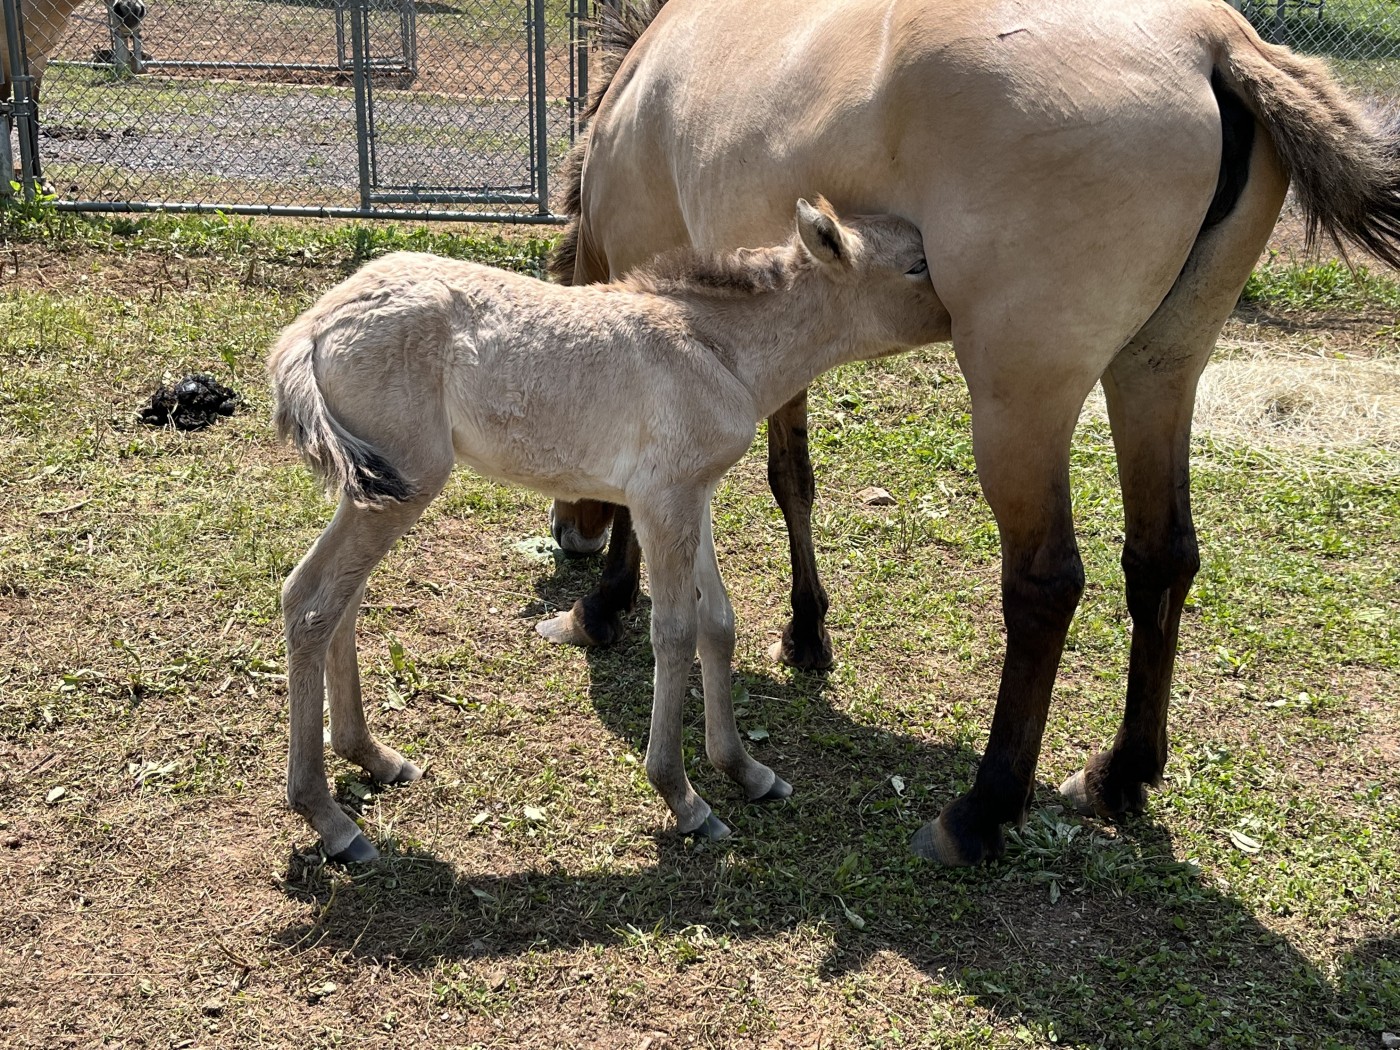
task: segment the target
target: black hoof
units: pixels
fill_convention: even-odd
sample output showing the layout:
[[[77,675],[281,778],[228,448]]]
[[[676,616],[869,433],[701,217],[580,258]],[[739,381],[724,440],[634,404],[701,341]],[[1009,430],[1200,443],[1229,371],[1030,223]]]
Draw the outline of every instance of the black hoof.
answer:
[[[377,860],[380,855],[378,851],[363,834],[357,834],[355,838],[343,849],[336,853],[327,856],[330,861],[341,864],[358,864],[367,863]]]
[[[761,804],[776,802],[785,800],[793,794],[793,787],[781,777],[775,777],[773,784],[766,792],[757,797],[749,799],[750,803]]]
[[[399,772],[390,783],[391,786],[402,786],[413,782],[423,777],[422,769],[410,761],[405,761]]]
[[[682,836],[713,841],[719,841],[731,836],[731,829],[722,821],[711,813],[701,824],[694,828],[682,832]]]

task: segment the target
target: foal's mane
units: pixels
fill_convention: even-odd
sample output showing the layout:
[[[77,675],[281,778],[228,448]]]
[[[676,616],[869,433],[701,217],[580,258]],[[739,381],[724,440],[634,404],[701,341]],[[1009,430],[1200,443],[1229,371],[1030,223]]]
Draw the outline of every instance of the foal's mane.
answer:
[[[627,273],[618,284],[629,290],[668,295],[698,295],[713,298],[746,298],[790,287],[795,277],[811,265],[805,254],[790,244],[776,247],[727,251],[702,251],[691,248],[674,249]]]
[[[562,284],[572,284],[577,253],[581,207],[581,180],[594,118],[601,102],[624,58],[664,5],[667,0],[602,0],[597,20],[591,23],[596,35],[601,68],[581,119],[575,142],[565,159],[560,176],[564,182],[563,212],[570,218],[559,242],[547,260],[546,268],[555,281]]]

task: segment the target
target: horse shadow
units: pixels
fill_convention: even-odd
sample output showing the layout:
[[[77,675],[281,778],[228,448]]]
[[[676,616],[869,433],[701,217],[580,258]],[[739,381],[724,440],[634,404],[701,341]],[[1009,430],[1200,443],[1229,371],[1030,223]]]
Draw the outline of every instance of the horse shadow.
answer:
[[[465,877],[450,863],[418,849],[386,850],[386,861],[355,876],[353,893],[335,892],[318,860],[292,854],[283,891],[321,904],[314,917],[278,938],[291,950],[314,942],[363,960],[433,971],[445,962],[494,964],[532,952],[610,946],[650,938],[681,945],[699,957],[737,938],[759,940],[819,925],[832,936],[818,972],[828,982],[856,975],[883,954],[895,952],[941,989],[1071,1042],[1129,1030],[1139,1045],[1166,1045],[1155,1036],[1174,1030],[1183,1045],[1278,1045],[1319,1032],[1356,1043],[1397,1020],[1379,1016],[1392,997],[1376,986],[1397,957],[1397,936],[1355,944],[1330,980],[1292,944],[1189,864],[1176,860],[1169,830],[1149,815],[1115,828],[1069,816],[1052,786],[1041,782],[1029,824],[1010,834],[1006,859],[979,869],[948,871],[919,860],[908,851],[908,835],[967,783],[980,756],[966,746],[867,724],[832,704],[822,674],[738,674],[736,684],[753,752],[796,785],[793,798],[777,806],[748,806],[705,762],[698,734],[688,725],[687,765],[695,784],[737,834],[720,843],[690,841],[666,830],[655,834],[655,864],[646,868],[573,874],[547,864],[501,876]],[[652,663],[643,602],[616,648],[589,651],[590,701],[606,727],[640,756],[648,730]],[[566,567],[537,588],[556,607],[578,586]]]

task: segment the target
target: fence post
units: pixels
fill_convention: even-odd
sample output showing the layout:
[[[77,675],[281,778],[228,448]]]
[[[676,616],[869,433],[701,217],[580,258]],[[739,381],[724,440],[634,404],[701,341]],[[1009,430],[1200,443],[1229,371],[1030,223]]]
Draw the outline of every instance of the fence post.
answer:
[[[373,151],[372,88],[369,49],[367,0],[350,0],[351,34],[354,91],[356,104],[357,143],[358,148],[360,205],[364,211],[370,210],[374,175]]]
[[[534,78],[535,110],[534,127],[536,142],[534,147],[538,204],[538,214],[544,216],[550,214],[548,169],[549,165],[548,99],[546,79],[545,0],[533,0],[533,47],[532,62]]]
[[[29,73],[20,0],[1,0],[8,47],[8,64],[11,72],[12,98],[10,105],[10,120],[4,130],[6,140],[4,153],[9,154],[8,135],[11,121],[17,132],[20,155],[20,180],[26,201],[33,201],[35,194],[35,145],[37,141],[37,128],[33,90],[33,78]],[[12,157],[8,157],[3,177],[7,194],[12,176]]]

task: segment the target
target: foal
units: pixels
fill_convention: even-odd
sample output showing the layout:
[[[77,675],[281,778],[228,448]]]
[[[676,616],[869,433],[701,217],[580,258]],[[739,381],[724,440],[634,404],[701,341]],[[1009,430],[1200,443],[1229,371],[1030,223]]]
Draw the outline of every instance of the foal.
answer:
[[[785,798],[792,787],[745,752],[730,701],[734,619],[713,551],[709,503],[721,476],[749,449],[757,424],[823,372],[841,363],[885,355],[945,336],[949,319],[930,282],[919,230],[891,216],[855,218],[843,225],[824,200],[797,203],[796,234],[787,245],[721,255],[675,254],[610,286],[561,287],[484,266],[403,252],[375,261],[329,292],[283,332],[270,357],[278,429],[340,501],[332,521],[288,578],[283,589],[290,703],[289,802],[321,835],[327,855],[339,861],[370,861],[378,853],[328,793],[323,754],[323,682],[329,701],[332,748],[385,784],[418,779],[421,769],[371,736],[362,708],[355,645],[356,616],[369,573],[441,490],[457,461],[487,476],[568,500],[597,499],[630,507],[651,574],[654,697],[645,770],[684,832],[722,839],[729,831],[687,780],[680,747],[687,674],[699,645],[704,693],[707,755],[756,802]],[[573,419],[575,429],[560,434],[558,420]]]

